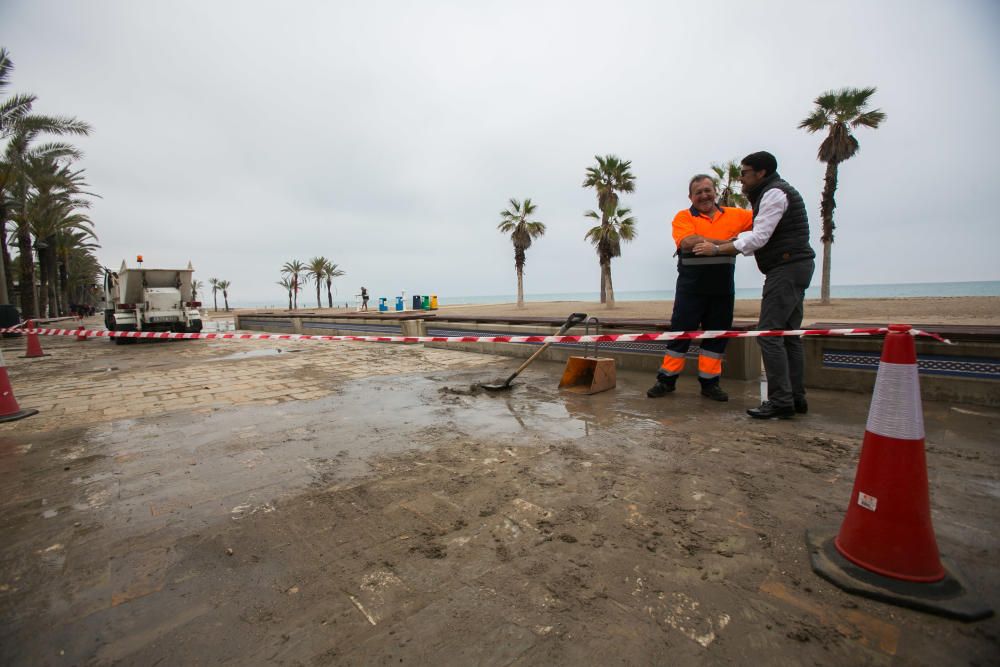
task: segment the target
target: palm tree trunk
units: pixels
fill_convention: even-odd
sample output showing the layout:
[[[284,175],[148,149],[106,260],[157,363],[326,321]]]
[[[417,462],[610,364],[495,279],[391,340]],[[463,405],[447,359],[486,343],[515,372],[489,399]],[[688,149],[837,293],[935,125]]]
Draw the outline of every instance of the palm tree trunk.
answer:
[[[293,303],[292,298],[292,291],[293,290],[289,289],[288,294],[288,310],[292,310]]]
[[[600,259],[601,267],[600,303],[607,304],[607,294],[608,284],[604,270],[605,259],[602,252],[602,254]],[[607,230],[608,222],[608,215],[606,210],[602,210],[602,227],[606,233]]]
[[[226,291],[223,292],[224,297],[225,311],[229,313],[228,299],[228,295]]]
[[[0,304],[6,305],[10,303],[10,296],[13,292],[13,288],[11,270],[11,260],[8,248],[7,239],[6,215],[7,215],[6,207],[2,204],[4,197],[2,191],[0,191],[0,249],[2,253],[0,261]]]
[[[321,294],[321,287],[319,282],[317,279],[316,286],[317,309],[322,309]]]
[[[297,310],[297,297],[299,289],[298,286],[298,280],[297,276],[293,276],[293,291],[294,295],[293,308]]]
[[[31,236],[26,223],[18,225],[17,239],[20,255],[20,281],[19,286],[22,314],[23,318],[38,318],[37,304],[34,293],[34,260],[33,262]]]
[[[62,304],[65,313],[68,308],[71,301],[70,293],[67,256],[61,254],[59,261],[59,281]],[[77,303],[82,303],[82,300]]]
[[[830,289],[831,253],[835,227],[833,213],[836,207],[835,196],[838,178],[838,162],[828,162],[826,169],[821,204],[823,256],[821,283],[821,305],[830,305]]]
[[[331,288],[332,284],[330,280],[327,280],[326,286],[327,288],[328,302],[328,306],[331,310],[333,308],[332,299],[332,293]]]
[[[523,267],[517,267],[517,308],[524,308],[523,282]]]
[[[217,302],[217,292],[214,288],[213,291],[213,299],[214,311],[216,312],[218,311]]]
[[[610,259],[602,265],[603,282],[606,287],[606,306],[610,309],[615,307],[615,302],[611,271]]]

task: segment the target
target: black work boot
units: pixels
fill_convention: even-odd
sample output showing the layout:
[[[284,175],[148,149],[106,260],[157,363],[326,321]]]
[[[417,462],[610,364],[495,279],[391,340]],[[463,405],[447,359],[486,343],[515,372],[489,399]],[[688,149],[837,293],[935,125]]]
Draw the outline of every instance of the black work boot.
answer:
[[[805,397],[794,398],[794,409],[796,413],[800,414],[804,414],[808,413],[808,404]]]
[[[647,397],[654,398],[662,397],[676,390],[676,378],[671,381],[665,381],[659,378],[656,383],[647,392]]]
[[[709,383],[703,383],[701,387],[701,395],[712,400],[720,402],[727,402],[729,398],[727,393],[723,390],[721,388],[718,382],[713,382]]]
[[[757,408],[752,408],[747,410],[747,414],[753,418],[758,419],[789,419],[793,418],[795,414],[795,410],[793,406],[777,406],[769,401],[765,401]]]

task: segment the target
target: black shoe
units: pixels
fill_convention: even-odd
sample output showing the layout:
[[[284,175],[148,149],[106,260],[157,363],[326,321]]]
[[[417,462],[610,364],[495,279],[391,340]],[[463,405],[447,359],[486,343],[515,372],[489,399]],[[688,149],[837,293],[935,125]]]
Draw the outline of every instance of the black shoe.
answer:
[[[808,404],[805,398],[794,399],[794,409],[796,413],[801,414],[806,414],[808,411]]]
[[[646,392],[648,397],[653,398],[657,398],[662,397],[669,393],[674,392],[676,388],[676,384],[666,384],[658,381],[657,383]]]
[[[770,401],[765,401],[757,408],[748,409],[747,414],[753,418],[758,419],[772,419],[776,418],[783,419],[790,419],[794,417],[795,409],[793,406],[786,406],[782,407],[773,405]]]
[[[729,399],[728,394],[716,383],[707,385],[703,385],[701,389],[701,395],[712,400],[720,402],[727,402]]]

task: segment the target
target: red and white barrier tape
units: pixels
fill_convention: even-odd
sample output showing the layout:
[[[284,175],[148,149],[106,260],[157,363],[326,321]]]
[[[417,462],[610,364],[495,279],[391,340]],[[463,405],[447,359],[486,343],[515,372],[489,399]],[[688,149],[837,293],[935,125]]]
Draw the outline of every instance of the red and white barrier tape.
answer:
[[[11,327],[0,329],[0,333],[15,333],[51,336],[83,336],[97,338],[177,339],[222,340],[265,340],[338,342],[343,341],[407,343],[443,342],[448,343],[575,343],[610,342],[647,342],[692,339],[805,336],[877,336],[886,334],[889,330],[884,327],[864,328],[743,331],[695,331],[619,334],[581,335],[422,336],[375,336],[250,333],[189,333],[54,329],[29,329]],[[929,337],[941,342],[952,344],[947,340],[936,334],[912,328],[909,332],[915,336]]]

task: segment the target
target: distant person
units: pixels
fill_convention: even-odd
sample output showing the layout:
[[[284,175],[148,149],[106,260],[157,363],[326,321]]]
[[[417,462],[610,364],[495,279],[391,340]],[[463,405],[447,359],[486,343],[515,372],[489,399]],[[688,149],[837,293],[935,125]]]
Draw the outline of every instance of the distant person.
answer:
[[[813,275],[815,254],[809,243],[809,229],[806,209],[801,195],[777,174],[777,160],[770,152],[762,151],[745,156],[741,165],[741,183],[753,209],[753,229],[738,235],[735,240],[716,246],[709,242],[701,242],[693,248],[696,255],[709,256],[720,254],[753,254],[759,269],[765,276],[758,328],[762,330],[799,330],[802,321],[804,296]],[[746,410],[750,416],[757,419],[790,418],[808,411],[804,385],[804,357],[801,339],[797,336],[758,337],[768,385],[768,396],[759,407]]]
[[[717,193],[714,180],[709,175],[697,174],[689,181],[689,196],[691,207],[677,212],[672,223],[672,236],[677,248],[678,261],[675,297],[670,327],[672,331],[701,330],[727,330],[731,328],[734,308],[734,282],[735,256],[716,253],[710,256],[698,257],[691,251],[698,243],[707,243],[714,248],[752,227],[752,211],[740,208],[722,207],[717,204]],[[729,396],[719,385],[727,339],[705,339],[700,342],[698,373],[702,396],[724,403]],[[684,367],[686,355],[692,340],[669,341],[655,384],[647,392],[647,397],[658,398],[675,391],[677,380]]]
[[[369,296],[366,288],[362,285],[361,290],[362,305],[360,310],[364,311],[368,311],[368,306]]]

